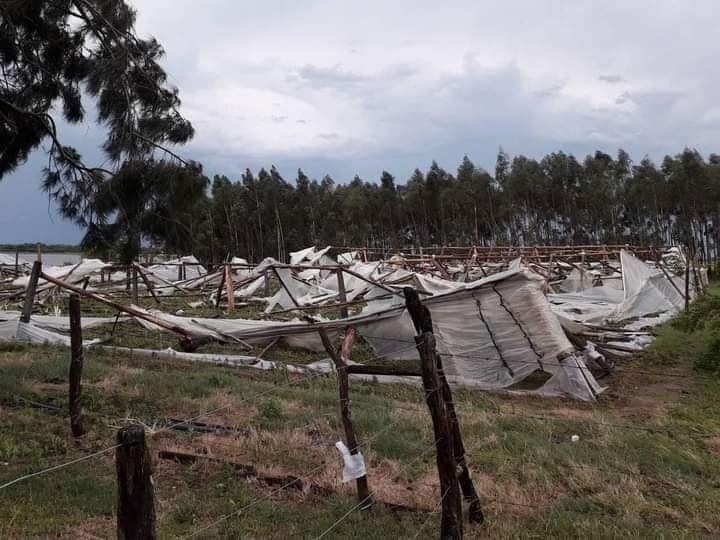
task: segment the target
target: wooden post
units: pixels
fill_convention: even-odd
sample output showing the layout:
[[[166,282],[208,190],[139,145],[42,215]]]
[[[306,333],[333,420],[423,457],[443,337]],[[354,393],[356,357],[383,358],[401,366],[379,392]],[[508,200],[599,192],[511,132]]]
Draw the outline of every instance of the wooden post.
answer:
[[[267,271],[263,272],[264,278],[264,293],[265,297],[269,298],[271,296],[270,292],[271,290],[270,283],[270,279],[269,275]]]
[[[232,275],[232,268],[230,264],[225,264],[224,270],[225,274],[225,282],[227,297],[228,311],[230,312],[234,311],[234,289]]]
[[[155,292],[152,284],[146,275],[143,269],[139,264],[135,263],[134,265],[135,271],[139,274],[148,290],[157,304],[161,303]]]
[[[351,417],[349,393],[348,365],[346,361],[349,357],[356,331],[354,327],[347,327],[340,354],[334,347],[324,329],[319,330],[320,337],[326,350],[336,367],[339,393],[340,412],[346,438],[346,444],[351,454],[355,456],[358,452],[358,443]],[[364,509],[372,505],[371,495],[369,489],[367,475],[356,479],[358,498]]]
[[[409,287],[404,289],[407,309],[413,320],[418,335],[415,339],[421,361],[422,377],[426,400],[432,418],[436,450],[436,459],[440,481],[442,514],[441,521],[441,538],[450,540],[463,539],[461,495],[457,477],[457,464],[454,454],[454,439],[449,416],[437,370],[435,342],[429,310],[422,304],[416,291]]]
[[[448,411],[450,426],[453,436],[453,451],[454,457],[457,463],[457,476],[464,500],[468,503],[468,517],[470,522],[480,524],[484,523],[484,516],[481,505],[480,500],[469,472],[465,457],[465,449],[450,387],[445,376],[441,357],[435,350],[435,357],[438,376],[442,389],[443,398]]]
[[[117,525],[117,540],[152,540],[156,539],[155,520],[154,490],[152,480],[152,466],[149,450],[146,444],[145,431],[141,425],[134,424],[121,428],[117,435],[117,442],[120,446],[116,449],[116,466],[118,490]]]
[[[81,437],[84,433],[82,414],[81,392],[82,392],[81,382],[83,366],[83,353],[80,297],[76,294],[71,294],[69,301],[70,335],[71,339],[71,358],[69,372],[69,407],[71,430],[74,437]]]
[[[16,249],[15,258],[15,276],[17,279],[20,275],[19,268],[19,249]]]
[[[138,271],[134,263],[132,266],[132,295],[133,301],[136,305],[138,302]]]
[[[343,270],[344,269],[340,268],[336,272],[337,276],[338,290],[338,297],[340,302],[344,304],[347,302],[347,298],[344,281]],[[342,318],[347,318],[349,313],[348,312],[347,306],[340,308],[340,314]]]
[[[221,278],[219,286],[217,290],[216,303],[216,309],[219,309],[222,295],[225,283],[226,274],[224,268],[224,266],[221,272]]]
[[[23,310],[20,318],[20,322],[29,323],[34,303],[35,294],[42,267],[42,262],[38,260],[33,263],[31,274],[26,289]]]

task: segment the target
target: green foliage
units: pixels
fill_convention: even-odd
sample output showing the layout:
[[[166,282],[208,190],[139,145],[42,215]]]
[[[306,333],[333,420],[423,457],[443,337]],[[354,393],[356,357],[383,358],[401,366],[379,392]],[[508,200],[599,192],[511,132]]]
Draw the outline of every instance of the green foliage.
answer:
[[[720,330],[720,291],[711,289],[708,293],[701,295],[690,304],[688,310],[681,313],[673,319],[672,325],[677,328],[686,332],[694,332],[705,328],[718,327]]]
[[[665,364],[676,362],[678,358],[690,360],[697,369],[720,375],[720,288],[716,284],[704,294],[695,299],[690,305],[688,310],[683,312],[675,317],[672,322],[657,329],[657,338],[643,354],[647,360]]]
[[[716,335],[713,335],[708,341],[704,349],[695,362],[695,366],[699,369],[713,373],[720,376],[720,334]]]
[[[0,1],[0,142],[0,179],[26,161],[31,151],[48,141],[48,162],[42,187],[58,205],[61,214],[82,226],[91,226],[90,235],[95,238],[106,225],[106,218],[96,198],[101,195],[121,163],[148,159],[158,149],[167,151],[163,145],[185,143],[195,134],[191,124],[180,115],[178,90],[168,85],[166,74],[159,63],[165,52],[154,38],[140,39],[135,32],[136,12],[129,2],[122,0],[73,0],[41,1]],[[98,122],[107,132],[102,148],[115,171],[87,165],[75,149],[63,144],[56,129],[59,116],[72,125],[85,121],[84,96],[94,99]],[[125,222],[122,233],[135,240],[138,236],[134,228]],[[151,195],[141,191],[143,205],[152,205]],[[121,215],[124,200],[119,200],[115,210]],[[136,215],[124,216],[125,221],[133,219]]]

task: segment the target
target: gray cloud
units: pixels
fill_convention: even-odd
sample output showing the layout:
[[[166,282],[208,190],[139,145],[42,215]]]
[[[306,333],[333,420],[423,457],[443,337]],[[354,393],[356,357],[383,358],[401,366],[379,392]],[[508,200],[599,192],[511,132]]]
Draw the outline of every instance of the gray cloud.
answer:
[[[339,65],[324,67],[313,65],[306,65],[297,70],[298,77],[301,81],[316,87],[323,88],[327,87],[332,88],[342,87],[367,81],[367,77],[345,70]]]
[[[615,84],[619,83],[624,82],[624,78],[622,76],[615,74],[606,74],[598,76],[598,80],[610,84]]]

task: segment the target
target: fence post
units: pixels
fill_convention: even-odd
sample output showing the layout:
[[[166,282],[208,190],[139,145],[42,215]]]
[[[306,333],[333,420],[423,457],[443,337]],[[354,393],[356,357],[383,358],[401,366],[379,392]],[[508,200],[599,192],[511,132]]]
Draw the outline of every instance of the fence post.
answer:
[[[152,472],[151,460],[149,450],[146,444],[145,431],[141,425],[133,424],[122,428],[118,431],[117,438],[118,447],[116,451],[116,466],[118,489],[117,528],[117,540],[152,540],[156,539],[155,520],[154,490],[151,476]]]
[[[346,361],[356,333],[355,327],[347,327],[341,351],[339,353],[332,344],[325,330],[321,328],[319,332],[324,347],[335,365],[337,374],[341,418],[345,433],[347,446],[351,455],[357,455],[359,446],[351,416],[349,393],[348,365]],[[364,509],[372,505],[371,496],[366,475],[356,479],[358,498]]]
[[[138,272],[134,262],[132,268],[132,293],[133,301],[136,305],[138,302]]]
[[[432,418],[436,450],[436,459],[441,489],[441,539],[458,540],[463,538],[461,494],[457,476],[458,469],[454,454],[454,438],[448,411],[443,395],[443,391],[438,375],[436,361],[435,340],[432,328],[432,322],[429,310],[421,303],[418,294],[414,289],[406,287],[404,291],[407,309],[419,334],[415,339],[421,362],[422,377],[426,400]]]
[[[469,521],[477,524],[481,524],[485,521],[479,497],[474,484],[470,475],[465,456],[465,449],[450,387],[445,376],[441,357],[435,350],[436,365],[439,379],[442,389],[443,398],[448,411],[450,426],[453,436],[453,451],[454,457],[457,463],[457,476],[464,500],[468,503],[468,515]]]
[[[82,436],[85,432],[83,426],[81,394],[82,392],[81,382],[83,366],[83,353],[80,298],[78,294],[71,294],[69,301],[69,311],[71,342],[71,358],[69,372],[69,408],[71,429],[73,436],[78,437]]]
[[[42,267],[42,262],[38,260],[33,263],[33,266],[26,290],[22,314],[19,320],[25,323],[29,323],[34,303],[34,299],[37,286]]]
[[[340,268],[335,272],[337,273],[338,293],[338,299],[341,304],[345,304],[347,301],[347,297],[345,287],[343,272],[342,268]],[[342,318],[348,318],[348,310],[347,306],[340,307],[340,314]]]

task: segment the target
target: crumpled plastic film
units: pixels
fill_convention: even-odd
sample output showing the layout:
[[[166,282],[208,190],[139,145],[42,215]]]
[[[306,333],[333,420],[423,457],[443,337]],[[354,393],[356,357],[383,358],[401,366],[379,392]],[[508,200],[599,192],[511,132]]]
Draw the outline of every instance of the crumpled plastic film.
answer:
[[[342,481],[345,483],[364,476],[367,475],[363,455],[359,452],[353,455],[342,441],[338,441],[335,445],[341,454],[344,464],[342,475]]]

